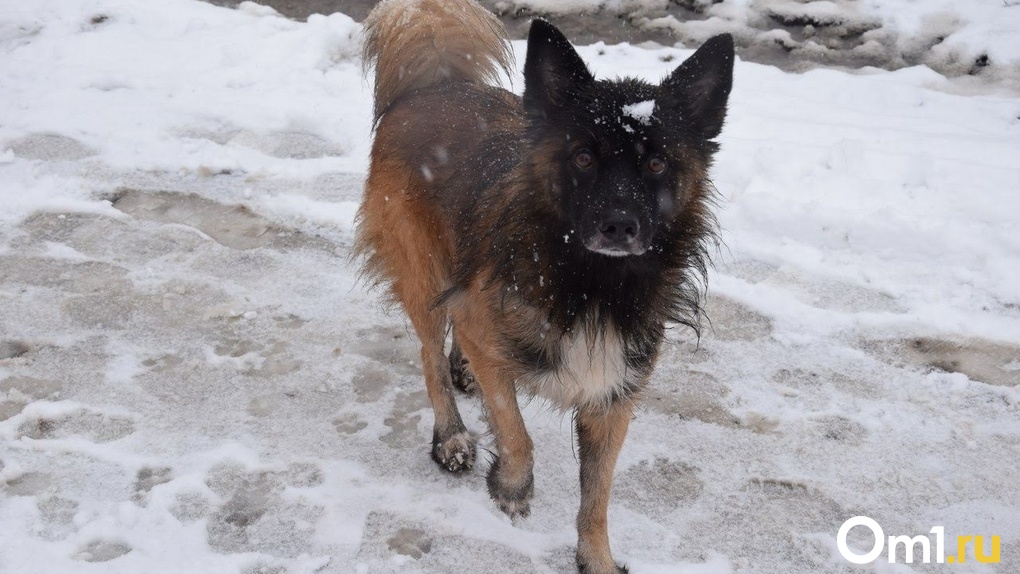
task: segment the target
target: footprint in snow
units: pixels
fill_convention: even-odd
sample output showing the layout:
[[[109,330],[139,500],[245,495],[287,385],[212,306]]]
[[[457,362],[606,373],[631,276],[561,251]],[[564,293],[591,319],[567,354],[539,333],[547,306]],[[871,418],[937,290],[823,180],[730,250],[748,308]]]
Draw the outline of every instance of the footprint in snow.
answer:
[[[89,542],[78,550],[73,557],[77,560],[89,562],[105,562],[113,560],[132,551],[132,548],[125,542],[113,540],[104,540],[100,539]]]
[[[130,419],[84,409],[82,409],[57,417],[37,417],[24,421],[18,428],[18,438],[29,438],[37,440],[58,439],[74,436],[81,436],[91,441],[101,443],[110,442],[127,436],[135,432],[135,423]]]
[[[8,142],[4,147],[13,151],[16,156],[24,159],[54,161],[74,161],[95,155],[96,151],[79,141],[62,135],[45,133],[34,133]]]
[[[223,554],[255,552],[284,557],[294,557],[310,551],[313,546],[315,534],[314,524],[324,512],[322,508],[301,500],[295,501],[284,498],[284,491],[290,488],[305,488],[319,486],[324,482],[324,475],[317,465],[309,463],[293,463],[283,470],[254,470],[236,462],[224,462],[212,468],[206,479],[206,485],[224,500],[218,507],[208,508],[207,541],[212,549]],[[179,498],[172,511],[182,522],[202,505],[197,501],[184,501]]]
[[[144,467],[138,470],[134,486],[135,492],[132,497],[132,500],[143,507],[147,504],[149,492],[156,486],[170,482],[173,477],[172,469],[168,467]]]

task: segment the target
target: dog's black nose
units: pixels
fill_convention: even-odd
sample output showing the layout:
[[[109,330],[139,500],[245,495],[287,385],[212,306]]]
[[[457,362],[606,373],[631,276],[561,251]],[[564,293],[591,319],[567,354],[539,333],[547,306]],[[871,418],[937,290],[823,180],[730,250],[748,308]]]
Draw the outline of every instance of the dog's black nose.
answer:
[[[593,221],[599,222],[587,231],[584,245],[589,250],[604,255],[615,257],[622,257],[632,255],[641,255],[648,249],[647,237],[642,237],[641,227],[637,215],[620,209],[613,209],[603,213],[600,218]]]
[[[599,228],[600,232],[607,244],[623,248],[636,241],[640,230],[640,225],[637,217],[622,211],[614,211],[607,214],[604,218]]]

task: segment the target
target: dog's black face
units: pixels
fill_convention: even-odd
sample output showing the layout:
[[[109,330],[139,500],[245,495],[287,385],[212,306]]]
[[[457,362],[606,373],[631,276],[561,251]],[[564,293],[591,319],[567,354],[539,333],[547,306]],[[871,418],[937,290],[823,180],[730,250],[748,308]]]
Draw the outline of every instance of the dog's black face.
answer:
[[[712,38],[658,86],[637,80],[596,81],[564,36],[549,23],[538,19],[532,23],[526,63],[524,104],[531,121],[532,151],[537,155],[530,163],[544,167],[543,184],[554,196],[567,231],[563,241],[577,241],[591,252],[612,257],[638,256],[664,248],[658,240],[675,221],[701,183],[715,146],[710,140],[720,133],[732,80],[733,44],[728,34]]]
[[[562,209],[570,228],[579,234],[578,239],[588,250],[608,256],[641,255],[651,248],[659,228],[671,220],[680,190],[677,169],[670,166],[680,164],[674,157],[662,124],[654,115],[657,93],[651,86],[635,82],[596,82],[590,86],[593,97],[584,98],[587,106],[573,109],[566,122],[552,124],[553,139],[559,139],[555,132],[562,130],[562,171],[558,184]]]

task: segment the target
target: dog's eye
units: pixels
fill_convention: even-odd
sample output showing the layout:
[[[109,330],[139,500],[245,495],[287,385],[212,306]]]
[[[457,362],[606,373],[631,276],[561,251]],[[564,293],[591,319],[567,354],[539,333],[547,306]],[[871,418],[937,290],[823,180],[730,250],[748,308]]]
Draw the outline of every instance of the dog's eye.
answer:
[[[646,168],[648,172],[654,175],[661,175],[666,170],[667,166],[665,159],[656,156],[649,159],[646,163]]]
[[[582,149],[575,154],[573,159],[574,163],[579,169],[586,170],[591,169],[595,163],[595,159],[591,152],[586,149]]]

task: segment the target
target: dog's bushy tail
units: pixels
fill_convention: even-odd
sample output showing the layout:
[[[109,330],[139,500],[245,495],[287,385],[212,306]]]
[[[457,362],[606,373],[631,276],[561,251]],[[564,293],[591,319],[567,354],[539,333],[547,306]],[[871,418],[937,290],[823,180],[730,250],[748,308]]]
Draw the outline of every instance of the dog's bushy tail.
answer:
[[[505,27],[495,16],[473,0],[384,0],[373,9],[364,22],[363,62],[366,68],[375,64],[374,121],[378,121],[392,103],[409,92],[453,81],[464,81],[481,83],[497,81],[501,72],[510,75],[513,64],[513,57]]]

